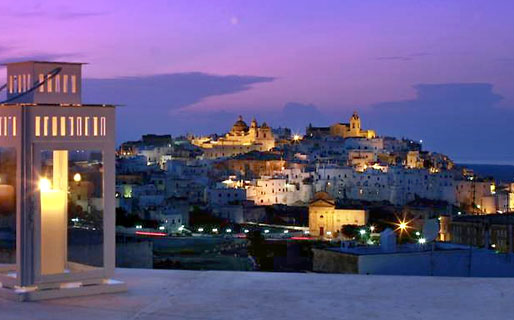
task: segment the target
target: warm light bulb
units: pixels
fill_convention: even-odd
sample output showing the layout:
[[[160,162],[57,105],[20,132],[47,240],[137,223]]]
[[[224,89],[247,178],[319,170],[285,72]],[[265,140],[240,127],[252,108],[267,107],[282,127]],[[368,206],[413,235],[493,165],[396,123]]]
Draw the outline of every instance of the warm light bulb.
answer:
[[[39,189],[42,191],[47,191],[51,190],[51,183],[49,179],[45,178],[40,178],[39,185]]]
[[[73,180],[76,182],[80,182],[82,178],[81,177],[80,173],[76,173],[73,177]]]
[[[405,222],[401,222],[399,225],[400,229],[404,230],[405,229],[407,228],[407,223]]]

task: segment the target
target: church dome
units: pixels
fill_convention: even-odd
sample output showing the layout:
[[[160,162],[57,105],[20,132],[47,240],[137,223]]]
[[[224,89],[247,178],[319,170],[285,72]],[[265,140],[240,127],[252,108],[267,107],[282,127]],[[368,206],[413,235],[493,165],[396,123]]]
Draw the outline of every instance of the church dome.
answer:
[[[239,116],[238,120],[235,122],[231,130],[233,132],[241,132],[248,131],[248,127],[246,123],[243,120],[242,116]]]

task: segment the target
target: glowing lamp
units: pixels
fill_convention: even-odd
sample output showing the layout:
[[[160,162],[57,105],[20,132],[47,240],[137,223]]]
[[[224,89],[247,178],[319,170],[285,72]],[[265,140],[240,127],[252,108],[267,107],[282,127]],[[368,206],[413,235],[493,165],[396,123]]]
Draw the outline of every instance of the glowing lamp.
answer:
[[[0,256],[0,295],[17,300],[34,300],[124,291],[127,287],[121,282],[113,280],[115,266],[115,106],[82,104],[81,97],[81,63],[68,63],[28,61],[7,64],[7,79],[23,79],[23,81],[8,81],[6,101],[0,101],[0,223],[3,235],[0,245],[0,252],[7,252]]]
[[[83,179],[82,178],[80,174],[81,173],[76,173],[75,175],[74,173],[73,180],[78,183],[79,182]]]

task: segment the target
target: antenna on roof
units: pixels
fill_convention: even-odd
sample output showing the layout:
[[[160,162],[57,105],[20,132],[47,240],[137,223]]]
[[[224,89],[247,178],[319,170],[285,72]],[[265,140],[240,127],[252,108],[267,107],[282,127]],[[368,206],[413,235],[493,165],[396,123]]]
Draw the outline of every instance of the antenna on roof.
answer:
[[[0,102],[0,104],[5,104],[24,96],[25,95],[29,93],[34,91],[45,84],[47,81],[52,79],[62,71],[62,67],[57,67],[49,72],[45,75],[43,80],[34,82],[33,86],[29,89],[15,96]],[[7,83],[0,87],[0,92],[3,90],[7,87]]]

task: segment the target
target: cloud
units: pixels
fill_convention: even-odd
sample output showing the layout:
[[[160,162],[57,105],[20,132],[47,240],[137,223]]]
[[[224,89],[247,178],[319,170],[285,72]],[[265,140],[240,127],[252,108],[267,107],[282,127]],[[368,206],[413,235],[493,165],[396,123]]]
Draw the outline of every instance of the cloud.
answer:
[[[380,57],[374,58],[377,60],[382,60],[399,61],[409,61],[413,59],[411,57],[403,56],[382,56]]]
[[[3,8],[0,13],[0,16],[6,17],[21,18],[43,18],[55,20],[72,20],[93,17],[107,15],[107,12],[91,11],[86,10],[82,11],[71,9],[67,7],[51,7],[45,6],[44,8],[40,5],[36,5],[32,8],[23,8],[23,10],[6,7]]]
[[[144,133],[152,132],[159,133],[172,133],[177,134],[202,129],[206,131],[204,126],[216,124],[222,119],[228,118],[222,111],[219,118],[213,118],[211,113],[208,119],[200,120],[205,115],[200,111],[183,110],[183,108],[196,104],[209,97],[230,94],[250,90],[255,84],[273,81],[273,77],[234,75],[216,75],[197,72],[133,77],[126,77],[111,79],[84,79],[83,86],[84,103],[109,103],[123,106],[118,109],[119,129],[119,135],[121,139],[133,139]]]
[[[430,55],[429,53],[423,52],[417,52],[406,55],[386,56],[380,56],[375,58],[375,60],[384,61],[410,61],[416,58],[417,58]]]
[[[416,99],[384,102],[373,105],[367,111],[365,117],[366,125],[377,129],[378,133],[401,137],[409,137],[415,139],[422,139],[429,150],[445,153],[460,161],[467,161],[485,162],[489,161],[514,163],[514,149],[507,146],[507,143],[514,134],[514,108],[500,108],[497,103],[502,100],[502,96],[494,93],[492,84],[487,83],[447,83],[443,84],[421,84],[414,86],[416,93]]]

